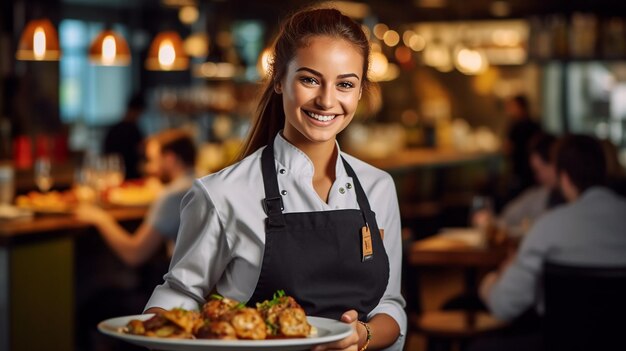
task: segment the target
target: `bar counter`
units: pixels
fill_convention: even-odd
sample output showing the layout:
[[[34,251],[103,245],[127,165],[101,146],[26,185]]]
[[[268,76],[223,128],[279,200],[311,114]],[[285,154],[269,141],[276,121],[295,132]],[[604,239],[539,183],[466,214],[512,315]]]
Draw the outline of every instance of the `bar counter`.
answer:
[[[400,172],[413,170],[419,168],[423,169],[445,167],[461,165],[467,163],[480,162],[499,161],[502,156],[501,152],[474,151],[470,152],[459,151],[451,148],[406,148],[392,154],[387,157],[381,158],[370,158],[363,156],[362,159],[374,166],[389,172]]]
[[[0,220],[0,350],[73,350],[75,338],[76,287],[76,239],[86,235],[97,235],[95,228],[75,220],[71,213],[64,214],[38,214],[33,217],[9,220]],[[111,207],[106,210],[124,226],[135,225],[142,221],[148,207]]]
[[[76,234],[77,233],[70,231],[76,229],[88,229],[90,225],[76,221],[71,213],[65,214],[38,214],[31,218],[25,218],[10,220],[6,220],[0,219],[0,246],[4,246],[26,242],[32,240],[48,239]],[[123,222],[142,219],[146,212],[148,207],[140,206],[135,207],[112,207],[106,209],[116,220]]]

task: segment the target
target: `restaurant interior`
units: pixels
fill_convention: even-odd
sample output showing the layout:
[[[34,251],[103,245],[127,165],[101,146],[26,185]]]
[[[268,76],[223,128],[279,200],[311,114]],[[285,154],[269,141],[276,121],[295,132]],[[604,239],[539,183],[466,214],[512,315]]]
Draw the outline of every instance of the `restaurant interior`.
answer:
[[[557,145],[568,135],[585,135],[601,143],[606,159],[606,186],[623,204],[610,210],[613,218],[624,218],[626,166],[626,2],[603,0],[407,0],[313,1],[183,0],[15,0],[0,2],[0,350],[145,350],[98,331],[97,323],[110,318],[141,313],[156,284],[161,284],[170,262],[174,240],[160,240],[145,260],[138,261],[121,256],[98,224],[75,213],[84,203],[102,210],[127,233],[139,232],[166,182],[150,173],[148,138],[168,130],[184,131],[193,141],[198,152],[193,169],[196,178],[217,172],[237,161],[254,116],[281,19],[307,5],[335,7],[360,24],[371,44],[369,79],[376,83],[361,100],[352,123],[337,136],[341,150],[391,174],[396,189],[401,223],[401,234],[402,251],[402,291],[407,319],[403,350],[536,350],[516,338],[517,349],[495,340],[509,336],[516,322],[501,317],[480,294],[491,271],[502,268],[517,251],[529,246],[525,239],[556,210],[534,202],[513,222],[505,219],[513,203],[530,190],[545,187],[532,162],[530,141],[551,135],[550,164],[554,165]],[[615,279],[608,286],[577,280],[572,286],[593,292],[570,300],[571,306],[603,304],[591,318],[582,309],[573,317],[553,316],[561,321],[592,320],[603,328],[586,327],[582,333],[595,342],[617,332],[609,326],[625,314],[626,261],[615,259],[594,265],[611,270]],[[544,341],[557,338],[562,347],[576,332],[557,333],[546,320],[531,322]],[[559,180],[552,190],[564,208],[577,201],[559,192]],[[526,123],[523,140],[511,132],[521,119]],[[596,290],[619,292],[623,298],[605,297]],[[611,240],[613,247],[626,248],[625,238]]]

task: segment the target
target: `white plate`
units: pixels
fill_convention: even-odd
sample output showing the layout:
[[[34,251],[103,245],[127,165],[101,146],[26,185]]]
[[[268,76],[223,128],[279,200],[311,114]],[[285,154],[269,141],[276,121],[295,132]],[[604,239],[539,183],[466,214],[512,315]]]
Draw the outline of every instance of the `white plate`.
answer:
[[[114,318],[103,321],[98,324],[98,329],[105,334],[128,342],[155,350],[188,351],[210,351],[263,350],[283,351],[298,350],[308,350],[314,345],[336,341],[344,338],[353,333],[350,325],[335,320],[318,317],[307,317],[310,324],[317,328],[317,336],[306,338],[255,340],[220,340],[198,339],[171,339],[140,336],[123,333],[119,329],[126,326],[131,319],[147,320],[154,315],[146,314]]]

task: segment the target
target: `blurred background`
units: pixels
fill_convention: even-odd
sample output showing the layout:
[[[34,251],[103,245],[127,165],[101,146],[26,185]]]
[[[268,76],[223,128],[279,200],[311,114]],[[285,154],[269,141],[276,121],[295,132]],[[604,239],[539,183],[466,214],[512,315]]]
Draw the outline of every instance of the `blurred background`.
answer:
[[[154,281],[138,283],[148,273],[125,267],[88,228],[62,216],[69,202],[86,199],[100,201],[113,188],[136,184],[129,201],[149,205],[152,186],[143,182],[145,153],[140,152],[135,161],[105,156],[125,152],[110,145],[118,143],[125,149],[141,148],[132,142],[171,128],[189,131],[198,148],[196,175],[201,176],[218,170],[235,161],[250,124],[271,53],[269,48],[281,19],[302,6],[322,3],[309,1],[179,0],[13,0],[0,3],[0,203],[22,203],[31,214],[4,215],[9,219],[0,219],[1,246],[0,257],[0,349],[27,350],[49,337],[57,341],[43,344],[50,350],[78,349],[80,315],[79,306],[105,284],[93,270],[103,265],[110,281],[137,290],[150,291],[164,268],[153,268]],[[470,208],[477,195],[488,197],[495,212],[532,183],[522,182],[511,153],[510,128],[520,113],[509,102],[523,96],[524,116],[551,134],[584,133],[607,141],[614,153],[617,168],[626,163],[626,3],[606,0],[468,0],[328,1],[361,24],[372,43],[370,78],[379,84],[362,101],[354,121],[340,137],[342,149],[391,173],[398,188],[405,242],[426,238],[446,227],[467,226]],[[411,309],[431,308],[461,288],[461,283],[444,286],[433,284],[432,294],[407,290]],[[114,214],[132,230],[145,215],[136,207]],[[114,129],[125,123],[133,132]],[[57,324],[58,333],[49,331],[49,324]],[[94,181],[89,172],[102,172]],[[17,223],[11,216],[27,218]],[[43,267],[60,274],[47,274]]]

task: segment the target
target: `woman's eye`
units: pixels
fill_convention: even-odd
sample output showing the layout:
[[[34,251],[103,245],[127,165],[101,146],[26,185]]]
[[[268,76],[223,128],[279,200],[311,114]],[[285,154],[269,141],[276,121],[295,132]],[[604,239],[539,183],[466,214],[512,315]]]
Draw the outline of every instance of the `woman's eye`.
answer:
[[[354,86],[354,84],[350,82],[342,82],[337,85],[341,88],[348,89],[355,87]]]
[[[299,79],[301,80],[300,81],[306,84],[311,85],[316,84],[318,83],[316,79],[311,77],[303,77]]]

